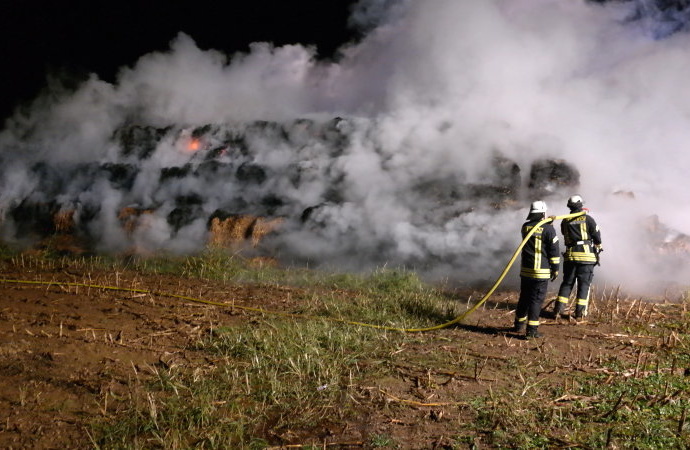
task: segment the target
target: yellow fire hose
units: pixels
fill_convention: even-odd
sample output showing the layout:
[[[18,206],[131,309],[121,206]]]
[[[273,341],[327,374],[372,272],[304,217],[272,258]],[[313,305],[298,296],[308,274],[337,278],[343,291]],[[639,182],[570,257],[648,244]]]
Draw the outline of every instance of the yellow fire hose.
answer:
[[[461,322],[486,302],[503,280],[527,241],[542,224],[556,220],[575,217],[585,214],[585,211],[576,213],[559,216],[550,216],[540,221],[530,230],[517,248],[506,266],[491,288],[474,306],[452,320],[439,325],[422,328],[404,328],[366,323],[334,318],[309,316],[301,314],[265,310],[265,309],[218,302],[165,292],[161,292],[143,289],[119,287],[70,282],[25,280],[13,279],[0,279],[0,282],[10,284],[49,285],[79,287],[116,291],[120,291],[145,294],[153,296],[174,298],[207,305],[232,308],[260,313],[277,315],[286,317],[320,319],[341,323],[384,330],[406,332],[424,332],[442,329]]]

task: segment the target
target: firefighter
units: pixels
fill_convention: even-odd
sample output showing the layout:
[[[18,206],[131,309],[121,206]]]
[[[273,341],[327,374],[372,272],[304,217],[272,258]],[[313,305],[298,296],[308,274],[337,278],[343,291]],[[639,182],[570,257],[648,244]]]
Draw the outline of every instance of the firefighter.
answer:
[[[567,206],[572,214],[585,211],[584,215],[562,220],[561,231],[563,235],[566,249],[564,256],[563,278],[554,307],[554,316],[558,317],[566,312],[569,297],[576,281],[577,283],[575,319],[582,319],[586,316],[589,302],[590,288],[592,282],[594,268],[598,263],[599,253],[603,250],[599,227],[594,219],[583,208],[583,201],[580,195],[573,195],[568,199]]]
[[[521,255],[522,260],[520,273],[521,281],[520,295],[516,311],[514,326],[514,331],[518,333],[526,332],[526,339],[542,337],[538,330],[540,313],[546,294],[549,280],[554,281],[558,275],[560,260],[559,238],[551,222],[547,222],[539,226],[524,245]],[[544,201],[536,201],[531,204],[527,220],[522,226],[521,233],[523,238],[541,221],[546,217],[547,206]]]

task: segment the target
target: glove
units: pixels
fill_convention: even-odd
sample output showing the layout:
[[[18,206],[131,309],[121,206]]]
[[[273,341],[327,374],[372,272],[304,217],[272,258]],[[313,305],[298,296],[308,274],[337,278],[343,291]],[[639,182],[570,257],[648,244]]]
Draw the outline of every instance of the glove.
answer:
[[[551,274],[550,281],[555,281],[559,274],[558,270],[551,270]]]
[[[603,247],[600,243],[599,245],[595,245],[596,251],[599,253],[603,252]]]

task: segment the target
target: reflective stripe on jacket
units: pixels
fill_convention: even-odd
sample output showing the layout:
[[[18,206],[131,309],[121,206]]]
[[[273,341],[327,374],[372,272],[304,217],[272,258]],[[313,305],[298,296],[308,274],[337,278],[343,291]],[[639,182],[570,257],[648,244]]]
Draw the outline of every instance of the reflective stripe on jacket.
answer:
[[[596,255],[594,251],[594,245],[601,245],[601,238],[599,228],[594,219],[585,213],[585,215],[563,220],[561,224],[561,230],[564,237],[564,243],[566,247],[566,251],[564,254],[564,260],[584,264],[596,264]]]
[[[551,223],[546,223],[539,227],[525,244],[522,250],[522,261],[521,265],[520,276],[525,277],[539,279],[549,279],[551,276],[551,270],[557,270],[560,263],[560,255],[559,240],[556,232]],[[524,240],[524,238],[540,220],[531,220],[523,224],[521,232]]]

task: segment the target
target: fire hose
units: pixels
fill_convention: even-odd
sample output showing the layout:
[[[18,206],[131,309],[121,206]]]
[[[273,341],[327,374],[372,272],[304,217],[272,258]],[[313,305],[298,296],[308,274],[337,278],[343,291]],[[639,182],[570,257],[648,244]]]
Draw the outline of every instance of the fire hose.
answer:
[[[0,283],[15,284],[80,287],[113,291],[136,293],[160,297],[168,297],[201,304],[229,308],[293,318],[319,319],[346,324],[391,331],[397,331],[409,333],[439,330],[461,322],[485,303],[495,291],[505,277],[530,237],[544,224],[555,220],[571,218],[586,214],[583,212],[573,213],[560,216],[549,216],[540,221],[527,233],[496,281],[483,297],[472,307],[452,320],[435,326],[419,328],[405,328],[367,323],[336,318],[310,316],[302,314],[267,310],[260,308],[225,303],[165,292],[143,289],[70,282],[25,280],[15,279],[0,279]]]

